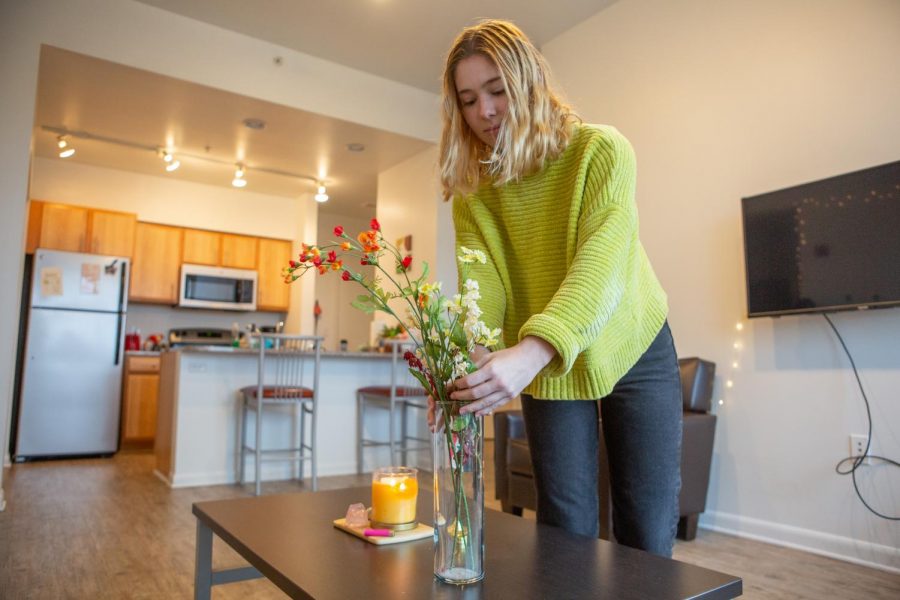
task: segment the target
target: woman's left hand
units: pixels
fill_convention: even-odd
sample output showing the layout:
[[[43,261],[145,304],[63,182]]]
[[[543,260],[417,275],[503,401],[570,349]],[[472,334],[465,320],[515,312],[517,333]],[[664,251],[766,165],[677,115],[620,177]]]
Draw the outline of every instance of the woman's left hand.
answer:
[[[460,409],[460,413],[474,413],[478,416],[490,415],[494,411],[516,397],[553,358],[556,354],[555,349],[546,341],[535,336],[527,336],[514,346],[488,354],[476,362],[476,371],[456,380],[453,384],[454,390],[449,397],[453,400],[472,401]]]

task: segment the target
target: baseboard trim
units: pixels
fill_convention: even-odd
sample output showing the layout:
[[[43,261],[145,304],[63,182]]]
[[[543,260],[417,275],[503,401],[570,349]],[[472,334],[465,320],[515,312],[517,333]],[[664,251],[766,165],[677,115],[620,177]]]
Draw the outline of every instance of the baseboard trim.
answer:
[[[236,474],[232,471],[205,472],[195,473],[175,473],[170,480],[158,471],[153,471],[157,476],[173,488],[236,484]],[[287,464],[264,464],[262,468],[263,474],[263,482],[289,480],[295,478],[295,467]],[[346,475],[356,473],[355,464],[334,464],[330,465],[319,465],[317,476],[321,478],[336,475]],[[245,483],[254,482],[254,471],[252,465],[247,465],[245,473]],[[309,466],[307,465],[304,471],[304,479],[308,482],[310,476]]]
[[[854,539],[728,513],[710,511],[701,515],[699,524],[700,528],[799,550],[897,574],[900,574],[900,549],[892,547]]]

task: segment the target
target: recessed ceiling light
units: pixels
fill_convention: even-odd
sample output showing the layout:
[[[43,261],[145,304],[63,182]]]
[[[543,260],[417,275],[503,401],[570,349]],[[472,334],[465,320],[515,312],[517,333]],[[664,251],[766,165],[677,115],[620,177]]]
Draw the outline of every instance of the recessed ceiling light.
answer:
[[[355,152],[361,152],[365,150],[365,145],[361,143],[348,143],[346,147],[348,151]]]
[[[246,127],[255,130],[261,130],[265,128],[266,124],[264,120],[257,118],[245,118],[242,122]]]

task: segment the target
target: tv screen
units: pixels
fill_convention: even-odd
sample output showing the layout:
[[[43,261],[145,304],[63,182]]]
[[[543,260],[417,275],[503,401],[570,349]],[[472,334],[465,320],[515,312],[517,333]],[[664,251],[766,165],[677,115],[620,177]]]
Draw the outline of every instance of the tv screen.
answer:
[[[748,307],[748,315],[752,317],[900,305],[900,161],[764,194],[742,198],[742,208]]]

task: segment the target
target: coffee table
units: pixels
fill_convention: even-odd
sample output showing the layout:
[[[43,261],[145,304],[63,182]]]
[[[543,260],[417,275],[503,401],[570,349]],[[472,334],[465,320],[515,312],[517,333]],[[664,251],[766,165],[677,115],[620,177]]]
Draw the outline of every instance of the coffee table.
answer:
[[[646,599],[693,598],[711,600],[737,597],[743,592],[740,578],[656,556],[602,540],[571,535],[559,529],[494,510],[485,510],[485,579],[462,588],[438,582],[433,577],[433,542],[429,539],[384,546],[373,545],[333,527],[332,520],[343,516],[349,503],[370,501],[369,487],[331,491],[287,494],[195,503],[192,510],[197,519],[195,599],[210,599],[211,586],[265,576],[291,598],[337,599],[458,598],[509,599],[539,598]],[[213,532],[250,563],[249,567],[213,572],[211,566]],[[417,509],[420,520],[430,523],[432,495],[426,490],[420,490]]]

